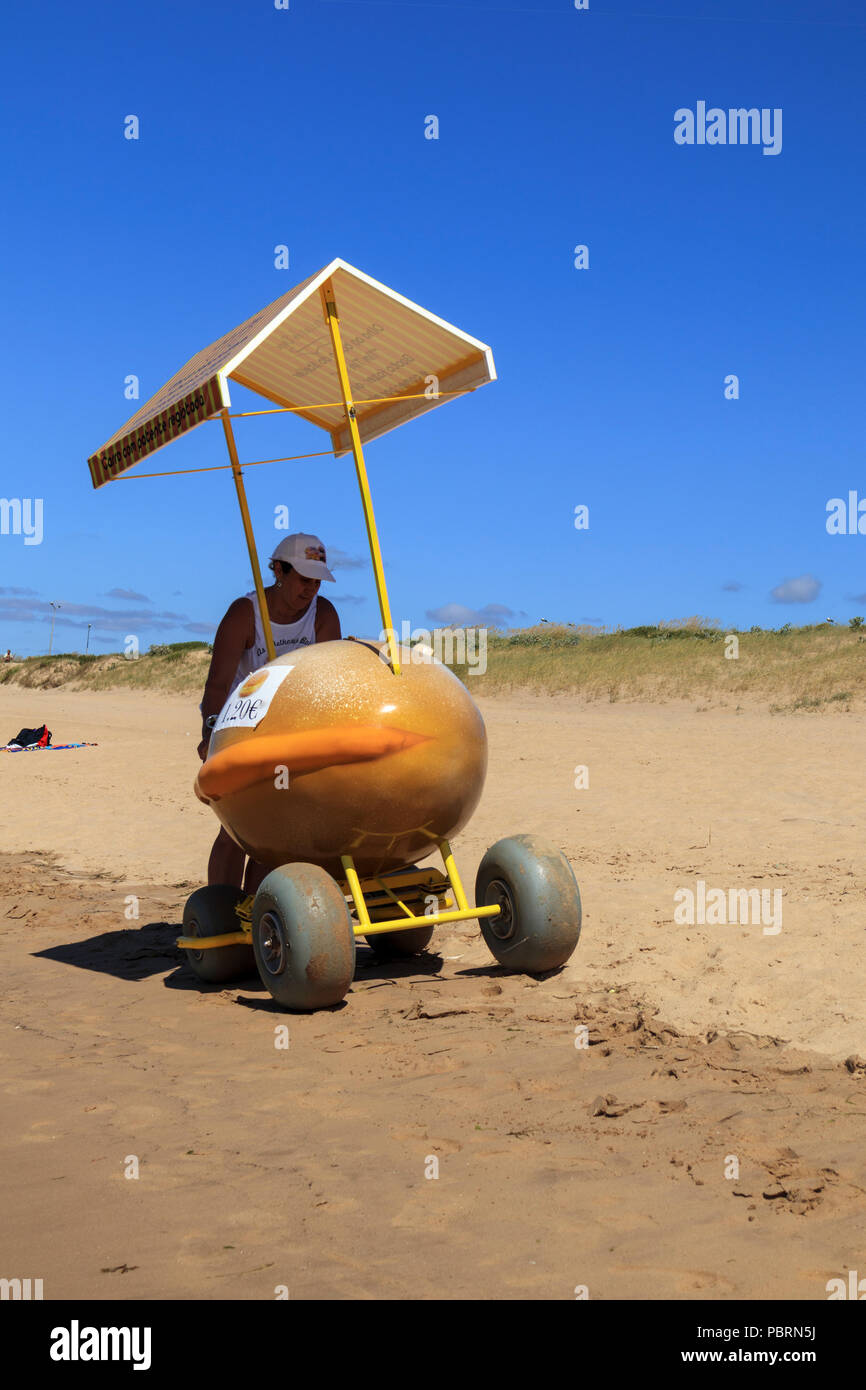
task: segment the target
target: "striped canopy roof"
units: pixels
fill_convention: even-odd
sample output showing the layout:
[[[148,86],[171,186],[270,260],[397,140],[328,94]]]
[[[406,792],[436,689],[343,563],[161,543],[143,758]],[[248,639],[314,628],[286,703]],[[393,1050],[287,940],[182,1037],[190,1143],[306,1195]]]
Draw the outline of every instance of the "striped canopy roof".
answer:
[[[495,379],[492,349],[341,260],[337,259],[196,355],[88,460],[93,486],[98,488],[168,442],[231,405],[228,380],[236,381],[277,405],[295,408],[301,416],[329,432],[336,455],[351,447],[331,342],[319,290],[330,281],[337,309],[361,441],[373,439],[452,398],[450,393],[472,390]]]

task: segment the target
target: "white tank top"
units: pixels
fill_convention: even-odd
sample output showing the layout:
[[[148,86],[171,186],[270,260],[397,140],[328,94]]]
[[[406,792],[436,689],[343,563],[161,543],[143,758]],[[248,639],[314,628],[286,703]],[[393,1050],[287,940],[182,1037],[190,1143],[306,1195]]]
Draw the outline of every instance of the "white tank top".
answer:
[[[271,623],[276,655],[280,656],[299,647],[314,644],[316,640],[315,628],[318,596],[315,596],[304,614],[295,623],[283,624]],[[248,674],[266,664],[269,660],[266,647],[257,596],[255,590],[245,595],[252,603],[255,620],[255,634],[253,646],[243,652],[229,694],[237,687]]]

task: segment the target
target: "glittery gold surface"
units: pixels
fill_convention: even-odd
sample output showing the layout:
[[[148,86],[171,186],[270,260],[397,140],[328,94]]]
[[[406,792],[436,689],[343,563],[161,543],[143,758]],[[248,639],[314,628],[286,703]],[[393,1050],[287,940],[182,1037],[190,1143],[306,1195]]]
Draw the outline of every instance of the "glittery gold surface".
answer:
[[[266,779],[212,803],[222,824],[252,858],[270,868],[293,861],[317,863],[342,878],[341,853],[352,853],[359,874],[370,875],[419,860],[434,850],[438,839],[452,837],[468,822],[481,796],[488,759],[483,719],[464,685],[443,664],[412,662],[410,650],[400,648],[401,674],[395,677],[381,654],[387,647],[344,640],[317,644],[278,658],[272,665],[294,667],[278,688],[265,718],[253,729],[225,729],[212,737],[209,758],[243,740],[276,737],[305,730],[344,728],[348,725],[393,728],[424,735],[424,740],[396,754],[297,773],[288,767],[288,788],[276,785],[285,779],[276,760]]]

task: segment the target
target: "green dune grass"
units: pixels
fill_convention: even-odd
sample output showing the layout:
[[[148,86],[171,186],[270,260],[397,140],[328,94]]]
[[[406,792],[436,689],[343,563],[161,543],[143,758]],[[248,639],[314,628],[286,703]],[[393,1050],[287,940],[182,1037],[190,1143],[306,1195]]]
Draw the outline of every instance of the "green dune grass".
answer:
[[[553,694],[571,692],[595,700],[703,700],[714,704],[763,703],[774,709],[848,708],[863,698],[866,665],[866,635],[860,630],[827,624],[781,629],[723,630],[709,620],[695,618],[612,632],[546,625],[507,635],[489,635],[487,673],[469,675],[469,665],[455,666],[455,672],[477,694],[523,689]]]
[[[866,666],[866,627],[825,624],[774,629],[722,630],[714,621],[697,617],[624,630],[609,630],[545,623],[517,631],[486,633],[486,666],[477,639],[456,630],[433,633],[434,648],[477,697],[510,692],[577,695],[588,700],[696,701],[714,705],[761,704],[774,711],[848,710],[862,704]],[[0,666],[0,682],[29,688],[108,689],[121,687],[180,693],[200,698],[211,654],[208,643],[188,642],[153,647],[134,661],[119,653],[86,656],[70,653],[30,658]]]

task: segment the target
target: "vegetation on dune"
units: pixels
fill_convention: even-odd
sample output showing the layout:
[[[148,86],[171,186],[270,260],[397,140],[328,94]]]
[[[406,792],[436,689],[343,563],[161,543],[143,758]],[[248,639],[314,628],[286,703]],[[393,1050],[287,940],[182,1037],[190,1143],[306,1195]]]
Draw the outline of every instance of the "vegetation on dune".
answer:
[[[203,641],[151,646],[147,652],[136,659],[127,658],[121,651],[104,655],[71,653],[31,657],[15,663],[0,664],[0,683],[38,689],[63,688],[97,690],[124,687],[178,693],[201,692],[213,648]]]
[[[541,693],[578,693],[588,699],[665,701],[679,698],[726,705],[761,703],[776,711],[850,708],[863,701],[866,645],[861,623],[853,621],[848,628],[826,623],[793,628],[789,623],[778,629],[722,629],[716,621],[697,617],[612,631],[546,623],[517,633],[488,633],[486,672],[471,675],[473,652],[467,651],[468,660],[452,668],[476,695],[525,690]]]
[[[698,700],[702,706],[756,704],[778,711],[848,710],[863,703],[866,633],[862,619],[852,619],[847,627],[828,623],[793,627],[789,622],[777,629],[722,629],[715,620],[694,617],[618,630],[544,622],[523,630],[486,632],[486,668],[482,670],[484,647],[477,629],[438,630],[430,635],[435,655],[446,661],[475,696],[524,691],[540,694],[570,693],[592,700]],[[119,653],[101,655],[63,654],[35,657],[0,666],[0,682],[35,688],[103,689],[126,687],[200,696],[211,654],[209,643],[185,642],[153,646],[136,660]]]

